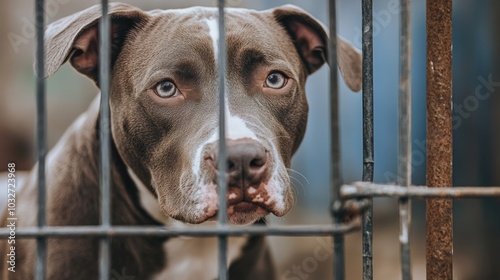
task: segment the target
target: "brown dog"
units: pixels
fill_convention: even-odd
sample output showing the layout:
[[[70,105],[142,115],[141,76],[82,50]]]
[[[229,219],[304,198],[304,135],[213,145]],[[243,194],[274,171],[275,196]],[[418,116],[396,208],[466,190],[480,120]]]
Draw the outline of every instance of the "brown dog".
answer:
[[[109,6],[112,24],[111,90],[110,97],[112,140],[112,225],[153,225],[184,226],[214,223],[218,209],[216,188],[217,168],[217,51],[217,10],[210,8],[199,8],[144,12],[128,5],[115,3]],[[246,9],[227,9],[227,98],[226,102],[228,170],[228,220],[232,225],[247,225],[258,222],[270,213],[280,217],[288,212],[294,201],[287,170],[305,132],[308,109],[305,92],[305,79],[327,61],[327,34],[320,23],[304,11],[294,6],[284,6],[260,12]],[[99,121],[97,100],[69,129],[48,156],[47,169],[47,221],[50,226],[99,225],[98,142]],[[125,274],[140,279],[215,279],[217,275],[216,238],[130,238],[112,239],[112,276]],[[80,72],[98,84],[99,39],[97,27],[100,15],[100,6],[95,6],[49,25],[46,31],[46,77],[50,76],[67,60]],[[48,239],[47,280],[98,279],[98,240],[94,238],[75,238],[71,239]],[[273,271],[268,250],[262,237],[235,237],[229,239],[230,279],[274,279]],[[339,38],[338,62],[344,79],[351,89],[359,91],[361,79],[361,56],[350,44]],[[2,266],[3,279],[33,279],[34,240],[16,240],[16,273],[10,273]],[[19,227],[35,226],[37,189],[35,182],[36,171],[32,173],[18,200]]]

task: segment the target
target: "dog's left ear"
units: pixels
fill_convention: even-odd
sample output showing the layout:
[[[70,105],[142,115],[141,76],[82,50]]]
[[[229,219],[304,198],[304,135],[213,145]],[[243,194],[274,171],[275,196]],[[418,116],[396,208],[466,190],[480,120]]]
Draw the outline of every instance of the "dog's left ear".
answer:
[[[45,57],[46,61],[44,77],[47,78],[56,72],[62,64],[69,60],[73,67],[79,72],[94,80],[98,85],[99,53],[99,32],[98,28],[101,15],[101,10],[100,5],[96,5],[80,12],[59,20],[46,27],[45,34]],[[111,3],[109,6],[109,13],[111,25],[111,63],[113,63],[120,51],[126,37],[129,32],[147,18],[147,14],[143,12],[139,9],[129,5],[120,3]]]
[[[297,6],[291,5],[286,5],[271,10],[273,15],[278,22],[286,29],[295,45],[298,52],[306,66],[309,74],[313,73],[317,70],[326,62],[328,62],[328,33],[325,27],[317,20],[312,16]],[[338,65],[345,81],[349,88],[354,91],[360,91],[362,82],[362,60],[360,52],[348,42],[337,35],[337,51]]]

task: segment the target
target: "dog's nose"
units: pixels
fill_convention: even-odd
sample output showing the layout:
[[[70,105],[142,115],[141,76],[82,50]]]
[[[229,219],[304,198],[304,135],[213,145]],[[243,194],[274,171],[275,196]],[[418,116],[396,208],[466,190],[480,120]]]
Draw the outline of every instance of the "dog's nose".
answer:
[[[258,185],[264,180],[267,173],[268,164],[267,163],[267,152],[265,148],[255,140],[245,138],[245,139],[232,140],[228,139],[226,143],[227,168],[228,182],[229,187],[233,188],[235,187],[244,189],[250,186]],[[214,159],[218,159],[218,153],[214,153]]]
[[[240,140],[227,141],[227,173],[229,177],[228,180],[229,186],[238,186],[244,188],[253,185],[260,184],[266,173],[267,165],[267,154],[265,148],[254,140],[249,140],[244,139]]]

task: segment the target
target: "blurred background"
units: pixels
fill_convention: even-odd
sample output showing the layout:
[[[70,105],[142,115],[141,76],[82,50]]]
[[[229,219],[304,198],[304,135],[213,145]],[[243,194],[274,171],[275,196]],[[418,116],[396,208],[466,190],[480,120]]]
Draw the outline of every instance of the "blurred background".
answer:
[[[453,73],[454,185],[481,186],[500,185],[500,94],[500,19],[497,15],[500,10],[500,2],[491,0],[455,0],[453,6]],[[35,99],[35,80],[33,72],[34,34],[34,4],[27,0],[1,0],[0,8],[0,171],[6,171],[7,162],[16,162],[19,170],[29,170],[34,163]],[[275,224],[306,224],[329,223],[329,157],[328,66],[309,77],[307,84],[310,113],[306,136],[293,161],[293,181],[299,196],[299,203],[290,214],[281,219],[271,218],[269,222]],[[375,176],[377,183],[394,183],[397,171],[397,131],[399,15],[399,0],[374,0]],[[456,279],[500,279],[500,204],[498,199],[455,201],[454,206],[454,267]],[[425,185],[426,92],[425,61],[426,38],[425,33],[425,1],[412,1],[413,97],[412,150],[413,184]],[[91,81],[78,74],[67,64],[48,80],[47,92],[49,145],[53,146],[64,131],[79,114],[85,110],[98,91]],[[272,237],[271,244],[279,270],[279,279],[331,279],[331,258],[318,260],[314,252],[328,248],[330,241],[324,238],[306,238]],[[400,279],[397,204],[395,199],[375,199],[374,260],[375,279]],[[340,88],[341,110],[342,170],[345,183],[360,180],[362,171],[361,93],[351,93],[342,81]],[[414,201],[413,207],[412,252],[414,279],[425,279],[425,201]],[[361,1],[339,0],[338,5],[338,33],[361,49]],[[228,0],[228,6],[264,9],[290,3],[295,4],[310,12],[327,25],[327,0],[304,1],[260,0]],[[47,0],[47,19],[49,23],[97,3],[99,1]],[[346,237],[347,279],[361,279],[361,249],[360,232]],[[160,8],[181,8],[196,5],[213,6],[216,1],[202,0],[148,1],[122,0],[145,10]],[[484,91],[480,97],[474,92],[481,84]]]

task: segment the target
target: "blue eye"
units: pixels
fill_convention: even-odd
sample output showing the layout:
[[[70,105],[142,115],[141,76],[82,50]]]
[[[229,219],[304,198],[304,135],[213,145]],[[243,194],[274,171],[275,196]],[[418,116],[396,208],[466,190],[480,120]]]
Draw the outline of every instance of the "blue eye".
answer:
[[[157,84],[155,88],[155,92],[159,97],[164,98],[168,98],[177,96],[179,93],[178,89],[174,83],[168,80],[166,80]]]
[[[282,73],[276,72],[271,72],[267,77],[265,82],[265,86],[270,87],[268,88],[278,89],[282,88],[286,85],[287,79]]]

